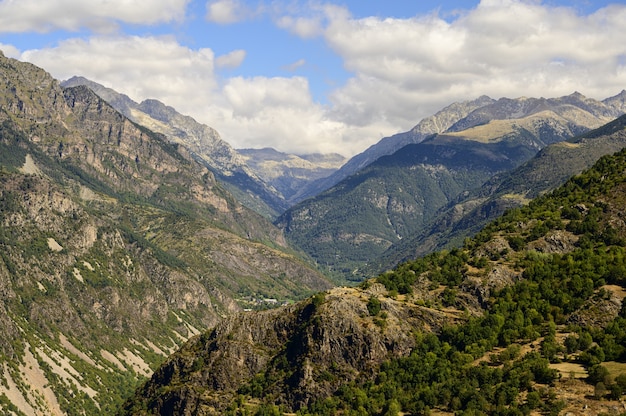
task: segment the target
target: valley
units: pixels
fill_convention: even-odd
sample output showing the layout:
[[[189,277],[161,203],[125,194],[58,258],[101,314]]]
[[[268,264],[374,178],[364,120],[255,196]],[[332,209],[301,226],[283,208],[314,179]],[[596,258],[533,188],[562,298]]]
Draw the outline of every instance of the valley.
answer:
[[[595,414],[617,412],[626,389],[625,242],[626,91],[599,102],[577,93],[557,98],[479,99],[450,105],[405,132],[387,138],[348,160],[337,154],[289,154],[270,149],[234,149],[213,129],[154,99],[137,103],[107,87],[77,76],[61,83],[36,66],[0,55],[0,329],[0,411],[12,415],[394,414],[552,414],[585,410]]]

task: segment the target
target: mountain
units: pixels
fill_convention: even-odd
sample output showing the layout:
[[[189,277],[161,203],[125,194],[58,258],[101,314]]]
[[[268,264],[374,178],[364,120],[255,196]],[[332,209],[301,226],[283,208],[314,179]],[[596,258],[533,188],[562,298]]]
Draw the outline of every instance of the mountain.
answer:
[[[231,316],[212,329],[193,338],[167,360],[125,405],[122,415],[193,414],[274,414],[325,415],[348,414],[390,415],[405,414],[578,414],[582,408],[587,414],[619,413],[626,388],[626,267],[626,225],[622,219],[626,206],[626,149],[614,155],[602,157],[590,170],[574,177],[553,192],[535,199],[527,206],[510,210],[458,249],[439,252],[403,264],[354,288],[337,288],[316,295],[306,301],[277,310]]]
[[[283,212],[288,206],[283,195],[265,182],[248,167],[244,158],[240,154],[221,138],[216,130],[179,113],[173,108],[153,99],[145,100],[138,104],[127,96],[82,77],[74,77],[62,82],[62,86],[69,87],[83,85],[88,87],[132,121],[153,131],[164,134],[171,142],[181,144],[189,149],[195,157],[207,166],[224,186],[245,205],[266,216],[273,217]]]
[[[477,232],[490,221],[499,216],[507,209],[518,207],[564,183],[570,177],[588,168],[602,156],[614,153],[626,147],[626,114],[614,121],[582,135],[550,145],[538,152],[536,156],[514,170],[495,175],[479,188],[464,194],[439,211],[433,221],[420,233],[394,244],[381,257],[376,265],[372,264],[371,271],[376,272],[394,267],[398,263],[445,247],[449,248],[462,245],[464,238]]]
[[[496,175],[512,170],[532,157],[545,146],[568,139],[612,120],[621,112],[620,107],[589,99],[575,93],[569,96],[551,99],[501,99],[495,102],[482,98],[487,104],[470,112],[467,116],[451,125],[446,132],[432,136],[416,144],[407,145],[392,155],[382,157],[319,195],[299,203],[282,214],[275,223],[285,231],[286,236],[332,274],[351,280],[362,279],[364,265],[375,260],[391,247],[403,240],[423,233],[439,210]],[[626,92],[622,92],[618,97],[626,97]],[[606,102],[618,102],[615,97]]]
[[[300,201],[300,191],[312,182],[327,177],[339,169],[345,161],[344,157],[338,154],[317,154],[297,155],[283,153],[270,148],[262,149],[238,149],[239,154],[243,156],[246,165],[260,178],[279,192],[287,201],[290,206]]]
[[[301,200],[313,197],[330,188],[342,180],[364,168],[381,157],[390,155],[409,144],[416,144],[433,135],[444,132],[459,120],[465,117],[474,110],[496,101],[486,96],[482,96],[474,100],[451,104],[435,114],[425,118],[409,131],[384,138],[361,153],[353,157],[338,170],[325,178],[321,178],[305,186],[298,194],[298,199]]]
[[[41,68],[0,55],[0,275],[0,372],[0,409],[2,414],[73,415],[113,414],[135,385],[144,380],[170,353],[191,336],[215,325],[224,315],[298,299],[332,286],[328,280],[303,262],[297,252],[287,244],[281,232],[264,217],[242,205],[218,182],[212,172],[187,148],[127,119],[85,86],[64,88]]]

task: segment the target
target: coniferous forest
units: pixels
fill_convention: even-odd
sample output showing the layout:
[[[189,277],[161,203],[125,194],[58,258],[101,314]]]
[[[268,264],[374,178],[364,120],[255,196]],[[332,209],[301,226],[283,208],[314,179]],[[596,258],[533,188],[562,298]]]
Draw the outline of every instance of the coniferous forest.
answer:
[[[466,312],[457,325],[447,325],[439,333],[415,331],[416,347],[409,356],[385,361],[373,377],[341,386],[332,397],[320,400],[299,411],[299,415],[375,415],[426,414],[435,409],[461,415],[498,415],[559,414],[566,403],[555,394],[554,383],[575,375],[562,373],[550,365],[565,362],[579,363],[587,372],[585,381],[592,386],[596,400],[621,398],[626,391],[626,373],[609,371],[609,367],[626,362],[626,308],[624,304],[614,318],[603,321],[606,316],[596,306],[611,298],[611,291],[626,286],[626,226],[623,220],[623,207],[626,200],[626,150],[615,155],[604,157],[591,169],[571,179],[562,187],[522,208],[513,209],[492,223],[472,239],[467,239],[463,248],[440,252],[406,263],[363,284],[382,283],[387,290],[386,297],[404,297],[409,302],[424,302],[411,296],[417,280],[427,278],[432,288],[441,287],[440,306],[455,306],[462,310],[461,288],[470,276],[485,278],[496,265],[506,266],[516,273],[515,281],[493,289],[484,300],[485,313],[473,316]],[[571,235],[572,249],[549,252],[536,243],[540,240],[548,241],[560,235]],[[280,414],[280,406],[268,403],[257,408],[256,415]],[[385,312],[370,302],[367,310],[385,320]],[[587,320],[575,319],[580,310],[588,310]],[[231,414],[243,414],[236,404],[231,407]],[[264,398],[263,386],[257,386],[256,395]],[[497,251],[494,241],[507,241]]]

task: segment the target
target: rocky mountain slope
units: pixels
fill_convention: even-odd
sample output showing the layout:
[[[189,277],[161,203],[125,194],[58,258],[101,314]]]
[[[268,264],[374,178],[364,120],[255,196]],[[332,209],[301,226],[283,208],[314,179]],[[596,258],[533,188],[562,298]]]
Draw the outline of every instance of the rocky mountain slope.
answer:
[[[74,77],[61,84],[66,87],[85,85],[93,91],[132,121],[153,131],[164,134],[171,142],[181,144],[189,149],[195,157],[209,168],[220,182],[244,204],[258,212],[269,217],[274,217],[286,209],[288,205],[280,194],[273,188],[269,186],[247,167],[245,162],[239,153],[220,137],[219,133],[212,128],[196,121],[191,117],[180,114],[173,108],[153,99],[146,100],[140,103],[136,103],[127,96],[82,77]]]
[[[338,169],[344,163],[344,158],[339,155],[287,155],[272,149],[253,149],[235,150],[212,128],[181,114],[157,100],[149,99],[137,104],[127,96],[82,77],[74,77],[61,83],[66,87],[83,85],[88,87],[119,111],[133,121],[156,132],[164,134],[171,142],[181,144],[190,149],[193,155],[206,164],[220,182],[243,204],[268,217],[274,218],[299,200],[295,194],[310,182],[329,175]]]
[[[625,92],[604,102],[588,99],[577,93],[564,97],[552,99],[501,99],[496,102],[482,98],[487,103],[451,125],[446,132],[431,137],[417,144],[407,145],[392,155],[383,157],[319,195],[292,207],[279,217],[276,224],[284,230],[287,236],[332,273],[351,279],[358,279],[363,276],[359,269],[366,263],[374,260],[393,245],[424,231],[440,209],[496,175],[512,170],[535,155],[537,151],[550,144],[562,141],[613,120],[621,112],[620,99],[626,96]]]
[[[32,65],[0,56],[0,329],[4,335],[0,339],[0,414],[77,415],[113,414],[127,394],[187,338],[218,322],[222,316],[247,308],[264,307],[263,302],[297,299],[332,286],[325,278],[305,264],[287,244],[281,232],[265,218],[240,204],[186,148],[125,118],[85,86],[63,88],[47,72]]]
[[[282,414],[296,412],[301,415],[367,414],[372,415],[407,414],[577,414],[584,408],[587,414],[619,414],[626,387],[626,277],[626,225],[622,217],[626,207],[626,150],[600,159],[592,169],[569,180],[565,185],[522,208],[513,209],[486,227],[460,249],[435,253],[403,264],[355,288],[335,288],[301,303],[275,311],[234,316],[184,344],[125,405],[122,414],[145,415]]]

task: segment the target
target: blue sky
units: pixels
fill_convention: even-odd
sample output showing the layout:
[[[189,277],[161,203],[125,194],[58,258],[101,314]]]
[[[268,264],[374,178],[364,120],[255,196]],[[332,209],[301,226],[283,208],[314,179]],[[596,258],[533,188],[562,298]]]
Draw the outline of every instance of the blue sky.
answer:
[[[232,0],[152,0],[143,2],[124,0],[0,0],[0,48],[5,55],[41,66],[60,81],[79,74],[126,94],[137,101],[153,97],[217,129],[225,140],[236,148],[269,146],[295,153],[338,152],[350,157],[386,136],[408,129],[450,103],[472,99],[484,94],[494,97],[559,96],[578,91],[590,98],[602,99],[619,93],[626,85],[626,7],[623,1],[555,0],[414,1]]]

